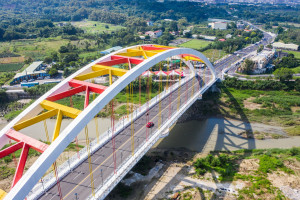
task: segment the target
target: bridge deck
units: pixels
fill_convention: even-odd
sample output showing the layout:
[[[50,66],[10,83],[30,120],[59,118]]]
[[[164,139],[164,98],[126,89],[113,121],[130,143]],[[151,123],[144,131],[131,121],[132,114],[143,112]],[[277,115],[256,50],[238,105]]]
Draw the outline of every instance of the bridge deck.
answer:
[[[63,199],[75,199],[75,193],[77,193],[79,199],[86,199],[92,192],[91,181],[90,177],[88,160],[86,160],[61,180],[60,183]],[[91,158],[93,173],[94,186],[97,188],[102,185],[105,180],[114,172],[113,149],[111,140],[92,155]],[[117,167],[121,166],[123,161],[127,159],[131,154],[131,126],[129,125],[115,137],[116,155],[116,159]],[[171,115],[177,111],[178,99],[178,88],[168,96],[161,100],[161,118],[162,116],[161,124],[165,123]],[[135,148],[138,148],[146,139],[146,113],[134,121],[134,140]],[[158,127],[159,113],[159,102],[155,106],[149,109],[149,121],[151,121],[155,124],[153,128],[148,130],[148,136],[155,132]],[[192,79],[190,81],[182,85],[181,88],[180,97],[181,105],[192,95]],[[49,200],[60,199],[58,192],[56,184],[39,199]],[[195,88],[193,92],[199,91],[199,86],[203,84],[203,82],[196,79],[194,81]],[[188,84],[188,87],[185,85]]]

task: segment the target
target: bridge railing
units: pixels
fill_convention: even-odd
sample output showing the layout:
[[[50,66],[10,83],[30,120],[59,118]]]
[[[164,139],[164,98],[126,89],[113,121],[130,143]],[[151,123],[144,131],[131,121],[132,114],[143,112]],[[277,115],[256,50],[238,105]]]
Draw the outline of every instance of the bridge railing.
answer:
[[[102,199],[108,195],[111,191],[124,177],[132,168],[146,153],[158,140],[160,138],[161,132],[165,130],[166,128],[171,127],[186,110],[197,100],[199,95],[204,93],[214,82],[210,82],[209,84],[205,84],[198,92],[195,92],[194,96],[188,100],[188,102],[184,104],[183,105],[176,114],[171,117],[168,123],[164,123],[162,127],[157,129],[149,136],[149,140],[147,141],[142,142],[139,146],[141,148],[136,148],[135,150],[135,154],[132,156],[128,156],[122,163],[117,170],[119,172],[115,174],[113,173],[112,173],[104,180],[102,186],[97,188],[95,192],[95,197],[91,195],[90,195],[88,199],[91,200],[98,199]],[[185,81],[190,80],[189,78]]]
[[[193,78],[193,75],[188,75],[179,82],[175,83],[167,89],[163,91],[152,99],[133,111],[132,114],[115,124],[115,128],[113,132],[114,136],[116,135],[126,127],[130,125],[132,120],[134,120],[142,115],[149,109],[155,105],[173,91],[177,89],[177,88]],[[87,147],[85,147],[79,151],[79,159],[78,154],[74,154],[73,156],[57,167],[57,171],[59,179],[61,179],[64,177],[80,164],[87,159],[88,155]],[[50,172],[39,181],[27,196],[27,199],[36,199],[56,184],[56,178],[53,172]],[[109,141],[112,137],[112,129],[110,128],[99,136],[99,143],[96,137],[90,144],[90,150],[92,154],[99,149]]]

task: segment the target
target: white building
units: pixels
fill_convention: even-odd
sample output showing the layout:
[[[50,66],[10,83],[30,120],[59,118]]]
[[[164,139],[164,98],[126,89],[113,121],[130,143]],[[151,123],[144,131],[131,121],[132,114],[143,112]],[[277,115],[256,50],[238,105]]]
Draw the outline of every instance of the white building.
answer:
[[[255,68],[253,72],[255,74],[260,74],[266,72],[267,68],[266,67],[274,56],[275,55],[275,51],[265,50],[263,50],[263,51],[251,58],[251,60],[255,62]]]
[[[272,44],[273,46],[273,48],[277,49],[281,49],[292,50],[297,51],[299,49],[299,45],[293,44],[285,44],[280,42],[276,42]]]
[[[209,23],[209,26],[213,29],[226,30],[227,28],[227,22],[212,22],[214,23]]]

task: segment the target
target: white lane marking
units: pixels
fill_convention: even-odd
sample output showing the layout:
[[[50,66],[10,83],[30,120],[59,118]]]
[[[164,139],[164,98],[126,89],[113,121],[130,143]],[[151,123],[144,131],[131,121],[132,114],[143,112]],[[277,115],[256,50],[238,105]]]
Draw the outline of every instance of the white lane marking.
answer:
[[[73,178],[74,181],[78,176],[82,174],[83,173],[79,173],[78,175]]]

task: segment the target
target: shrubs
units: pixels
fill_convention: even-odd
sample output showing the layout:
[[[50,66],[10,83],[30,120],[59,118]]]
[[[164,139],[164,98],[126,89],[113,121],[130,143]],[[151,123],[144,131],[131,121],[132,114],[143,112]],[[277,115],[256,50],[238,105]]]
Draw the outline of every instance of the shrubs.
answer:
[[[284,167],[283,162],[276,158],[277,157],[272,157],[267,155],[263,155],[260,159],[259,168],[259,170],[265,173],[272,172],[270,171],[277,170],[277,168],[281,168]]]
[[[224,154],[222,154],[215,156],[214,156],[210,154],[208,156],[204,158],[200,158],[196,160],[193,165],[194,165],[197,174],[199,175],[203,175],[208,171],[209,171],[213,170],[221,174],[220,175],[219,180],[232,180],[236,172],[236,170],[234,167],[234,161],[236,157]]]
[[[295,90],[300,91],[300,81],[299,79],[295,80],[297,81],[283,82],[272,80],[264,80],[246,81],[238,80],[238,79],[234,77],[235,78],[226,77],[224,81],[222,82],[226,87],[230,87],[238,89],[244,89],[263,90],[284,90],[288,91],[291,90]]]

